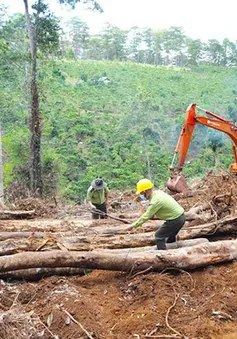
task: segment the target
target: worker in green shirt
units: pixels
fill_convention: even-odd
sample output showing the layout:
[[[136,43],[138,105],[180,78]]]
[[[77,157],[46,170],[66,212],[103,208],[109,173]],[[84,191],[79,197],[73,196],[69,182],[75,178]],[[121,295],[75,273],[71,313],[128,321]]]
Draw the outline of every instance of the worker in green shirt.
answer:
[[[166,250],[166,243],[171,243],[176,241],[176,236],[185,223],[184,209],[169,195],[161,190],[157,190],[153,191],[153,184],[150,180],[146,179],[141,179],[137,184],[137,190],[136,194],[140,194],[140,198],[143,200],[149,200],[149,204],[146,211],[137,221],[132,224],[132,227],[137,228],[150,219],[154,216],[158,219],[165,221],[163,225],[156,231],[155,236],[158,251],[159,250]]]
[[[108,194],[109,190],[106,183],[100,178],[97,178],[91,182],[91,186],[89,188],[87,192],[87,200],[92,210],[92,219],[99,219],[99,217],[103,219],[106,218],[108,203]],[[100,211],[103,213],[99,214],[99,212]],[[98,210],[98,212],[95,211]]]

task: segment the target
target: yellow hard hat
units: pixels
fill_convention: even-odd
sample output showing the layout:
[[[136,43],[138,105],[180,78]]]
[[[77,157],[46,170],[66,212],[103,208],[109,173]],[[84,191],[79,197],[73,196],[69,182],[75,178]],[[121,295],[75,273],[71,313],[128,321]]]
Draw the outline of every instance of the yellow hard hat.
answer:
[[[146,179],[142,179],[137,183],[136,188],[137,189],[136,194],[138,194],[142,192],[150,189],[154,186],[152,182],[150,180]]]

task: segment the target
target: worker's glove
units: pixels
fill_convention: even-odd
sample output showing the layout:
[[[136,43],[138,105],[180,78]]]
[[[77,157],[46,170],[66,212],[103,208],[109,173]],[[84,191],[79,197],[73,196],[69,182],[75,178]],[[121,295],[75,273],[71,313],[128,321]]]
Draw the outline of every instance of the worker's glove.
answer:
[[[133,234],[140,233],[141,228],[139,227],[140,228],[136,227],[133,227],[131,231],[128,233]]]
[[[134,233],[138,233],[139,232],[139,228],[141,227],[136,226],[136,223],[135,222],[131,224],[128,230],[129,230],[129,233],[134,234]]]

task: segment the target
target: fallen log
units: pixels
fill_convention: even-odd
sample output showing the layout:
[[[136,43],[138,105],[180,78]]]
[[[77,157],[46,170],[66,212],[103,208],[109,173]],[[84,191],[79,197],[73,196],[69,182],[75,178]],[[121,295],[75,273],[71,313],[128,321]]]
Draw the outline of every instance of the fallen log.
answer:
[[[126,248],[141,247],[155,245],[155,241],[154,230],[158,228],[155,222],[153,225],[147,225],[147,230],[152,230],[152,232],[129,234],[124,234],[126,230],[126,227],[122,228],[103,229],[101,234],[97,232],[76,234],[70,233],[45,233],[41,232],[29,233],[0,232],[0,240],[0,255],[14,254],[20,251],[31,251],[62,248],[72,251],[89,251],[101,248]],[[197,238],[210,236],[215,234],[230,233],[237,233],[237,216],[234,217],[196,226],[182,229],[179,233],[180,240]],[[114,234],[116,230],[123,233],[123,234]],[[90,232],[93,229],[89,228]]]
[[[202,205],[195,206],[189,209],[190,210],[184,213],[186,214],[199,214],[199,213],[204,211],[208,209],[211,209],[211,207],[209,203],[206,203]]]
[[[34,233],[28,234],[24,232],[23,236],[28,239],[23,238],[16,241],[12,238],[4,241],[0,241],[0,255],[13,254],[22,251],[34,251],[39,248],[44,250],[48,248],[53,249],[62,247],[63,249],[73,251],[89,251],[102,248],[126,248],[141,247],[155,245],[155,240],[154,231],[150,232],[130,234],[119,234],[115,235],[111,234],[101,234],[97,233],[89,234],[60,234]],[[186,228],[182,229],[179,233],[180,240],[190,239],[210,236],[216,234],[229,233],[233,233],[237,232],[237,216],[234,217],[205,224],[198,226]],[[10,232],[7,234],[0,233],[0,239],[6,239],[12,236]],[[12,233],[17,237],[22,234]]]
[[[187,247],[194,246],[206,243],[210,242],[209,241],[209,240],[205,238],[199,238],[197,239],[191,239],[183,240],[172,243],[167,243],[166,245],[168,250],[171,249],[175,249],[183,247]],[[144,252],[157,250],[156,244],[155,246],[149,246],[132,248],[108,249],[101,249],[101,251],[110,253],[115,253],[119,254],[124,253],[133,253],[137,252],[144,253]]]
[[[237,216],[233,217],[219,220],[209,223],[203,224],[199,226],[196,226],[182,229],[179,234],[180,238],[181,239],[185,239],[198,238],[204,236],[209,236],[224,233],[236,233],[237,231]]]
[[[20,238],[27,238],[31,237],[36,238],[53,237],[58,236],[62,237],[67,236],[67,237],[82,236],[84,237],[92,235],[93,236],[98,235],[106,237],[123,234],[126,234],[130,229],[130,227],[122,226],[121,225],[114,227],[105,227],[103,226],[99,227],[82,227],[77,229],[64,232],[64,229],[60,229],[56,232],[48,232],[47,228],[44,232],[37,231],[31,232],[33,231],[4,232],[0,232],[0,241],[9,239]],[[156,231],[163,222],[158,220],[156,223],[149,223],[143,226],[142,230],[145,232]]]
[[[0,256],[10,255],[15,254],[20,252],[41,251],[57,250],[60,249],[66,251],[82,251],[113,249],[122,252],[123,250],[127,251],[127,247],[122,241],[118,244],[114,243],[101,243],[101,244],[90,242],[92,243],[86,243],[74,242],[70,239],[64,238],[47,238],[43,239],[20,239],[16,241],[12,239],[0,242]],[[201,243],[206,242],[209,240],[201,238],[202,239],[194,239],[181,241],[170,244],[166,244],[168,249],[176,248],[186,246],[192,246]],[[150,247],[146,246],[142,247],[142,241],[141,246],[137,246],[129,247],[129,251],[142,251],[147,250],[151,248],[156,250],[156,246]],[[151,243],[155,244],[154,236]]]
[[[2,220],[9,219],[22,219],[33,218],[35,214],[35,210],[27,211],[14,211],[4,210],[0,210],[0,219],[4,219]]]
[[[203,216],[198,213],[211,209],[211,204],[205,203],[205,204],[193,207],[187,211],[185,213],[186,220],[190,221],[192,220],[196,220],[200,219],[206,221],[206,222],[210,220],[210,219],[214,217],[210,214]]]
[[[95,236],[88,236],[84,237],[80,236],[60,237],[50,236],[45,235],[43,238],[34,238],[36,237],[17,239],[9,239],[4,241],[0,241],[0,256],[8,255],[17,253],[23,251],[36,251],[54,249],[60,249],[72,251],[89,251],[100,248],[120,248],[137,247],[141,247],[149,245],[155,245],[155,240],[153,231],[148,233],[135,234],[120,236],[111,236],[107,237]]]
[[[237,258],[237,240],[228,240],[226,241],[220,241],[198,245],[196,246],[177,249],[164,251],[152,251],[139,253],[119,254],[102,253],[98,251],[86,252],[57,251],[43,252],[37,253],[33,252],[23,253],[0,257],[0,273],[24,269],[34,268],[71,267],[93,269],[97,269],[132,272],[145,270],[149,268],[153,271],[161,271],[167,268],[194,269],[196,268],[234,260]]]
[[[51,276],[67,276],[76,275],[81,276],[85,274],[85,269],[79,268],[64,267],[60,267],[58,268],[34,268],[22,270],[12,271],[5,273],[0,274],[0,279],[4,279],[31,280],[39,280],[39,279]]]
[[[56,219],[41,219],[39,220],[0,220],[0,226],[1,230],[18,231],[47,231],[56,232],[60,230],[63,231],[72,230],[76,230],[82,228],[86,228],[91,226],[96,227],[91,220],[77,219],[64,220]],[[102,225],[97,225],[100,226]]]

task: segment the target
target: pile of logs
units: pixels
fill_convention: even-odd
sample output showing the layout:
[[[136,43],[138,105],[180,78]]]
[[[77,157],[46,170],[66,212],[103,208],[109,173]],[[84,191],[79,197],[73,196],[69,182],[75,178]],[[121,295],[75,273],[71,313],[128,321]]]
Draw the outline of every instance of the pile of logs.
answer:
[[[19,278],[38,277],[53,274],[83,274],[85,269],[102,269],[135,272],[161,271],[168,268],[191,269],[217,263],[234,260],[237,256],[237,241],[235,237],[237,230],[237,183],[235,178],[225,173],[217,176],[210,172],[195,190],[189,192],[176,194],[174,198],[184,207],[187,221],[184,227],[179,234],[179,242],[169,245],[169,251],[157,251],[155,244],[154,232],[161,226],[162,222],[158,220],[152,220],[148,222],[137,232],[131,234],[129,223],[137,219],[139,213],[134,213],[137,204],[130,194],[123,193],[110,200],[115,212],[117,206],[130,206],[126,210],[127,214],[108,216],[111,218],[97,221],[86,220],[82,218],[58,219],[32,219],[37,215],[34,210],[30,211],[0,211],[0,277],[14,277]],[[223,240],[226,234],[232,240]],[[217,237],[222,240],[213,241],[213,236]]]
[[[167,268],[190,269],[236,259],[237,255],[237,240],[221,240],[213,242],[209,241],[213,235],[233,234],[237,233],[237,215],[191,227],[188,220],[185,226],[179,233],[179,241],[175,244],[170,244],[170,251],[156,251],[154,233],[163,222],[154,220],[147,223],[136,233],[130,233],[130,225],[101,220],[96,223],[89,220],[78,219],[64,220],[0,220],[1,231],[0,236],[0,277],[37,277],[50,274],[82,274],[85,269],[102,269],[132,272],[143,271],[161,271]],[[187,212],[187,219],[191,220],[199,215],[200,209]],[[200,210],[206,211],[207,207]]]

